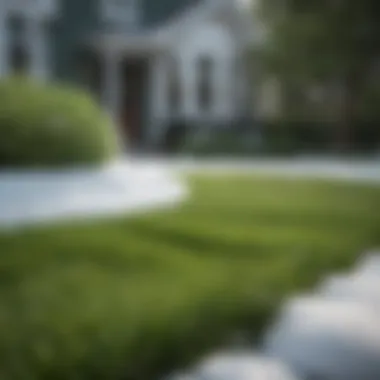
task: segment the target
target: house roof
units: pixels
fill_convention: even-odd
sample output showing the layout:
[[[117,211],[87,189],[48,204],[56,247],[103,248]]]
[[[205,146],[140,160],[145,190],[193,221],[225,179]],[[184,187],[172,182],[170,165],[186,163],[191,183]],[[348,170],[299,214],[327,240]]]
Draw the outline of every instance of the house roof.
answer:
[[[136,30],[132,30],[127,33],[109,32],[102,31],[93,33],[88,42],[101,50],[114,47],[118,49],[123,49],[129,52],[138,54],[142,52],[151,51],[167,48],[168,36],[172,35],[173,29],[187,19],[194,13],[196,14],[203,10],[203,5],[208,4],[211,0],[141,0],[142,13],[141,18],[141,27]]]
[[[159,0],[154,1],[150,0],[143,0],[141,1],[157,4],[157,14],[153,5],[144,13],[143,28],[136,31],[136,33],[121,34],[117,33],[102,33],[93,38],[95,45],[102,48],[113,47],[123,48],[128,51],[137,53],[166,48],[172,37],[178,35],[178,31],[187,27],[192,28],[196,20],[209,19],[222,17],[224,21],[231,25],[240,37],[241,42],[245,45],[254,43],[255,37],[255,28],[253,28],[252,18],[249,12],[240,8],[235,0]]]
[[[207,1],[208,0],[141,0],[142,12],[142,23],[144,27],[149,29],[156,28],[165,24],[179,17],[190,9]]]

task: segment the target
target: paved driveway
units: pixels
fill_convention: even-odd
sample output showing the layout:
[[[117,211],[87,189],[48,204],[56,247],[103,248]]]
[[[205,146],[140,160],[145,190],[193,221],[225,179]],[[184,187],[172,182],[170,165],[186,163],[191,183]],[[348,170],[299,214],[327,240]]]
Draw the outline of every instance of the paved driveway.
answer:
[[[289,177],[304,177],[348,180],[380,183],[380,160],[349,160],[327,159],[304,159],[300,158],[283,160],[275,159],[252,159],[248,160],[226,159],[198,159],[186,158],[172,159],[152,157],[150,158],[131,158],[129,159],[137,165],[142,165],[163,166],[171,168],[180,173],[187,173],[198,172],[210,174],[236,173],[271,174],[281,175]]]

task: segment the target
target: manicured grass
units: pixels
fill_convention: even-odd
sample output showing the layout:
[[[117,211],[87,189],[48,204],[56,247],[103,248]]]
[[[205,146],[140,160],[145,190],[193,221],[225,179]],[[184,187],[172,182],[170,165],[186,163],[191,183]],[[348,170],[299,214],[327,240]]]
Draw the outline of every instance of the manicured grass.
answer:
[[[37,229],[11,235],[0,234],[0,377],[6,379],[108,379],[151,380],[171,368],[183,365],[200,355],[207,349],[223,343],[230,333],[243,328],[259,333],[266,324],[284,296],[311,286],[327,272],[351,264],[361,251],[380,244],[380,189],[365,185],[308,181],[290,181],[250,176],[193,177],[189,178],[193,193],[191,199],[178,209],[134,218]]]

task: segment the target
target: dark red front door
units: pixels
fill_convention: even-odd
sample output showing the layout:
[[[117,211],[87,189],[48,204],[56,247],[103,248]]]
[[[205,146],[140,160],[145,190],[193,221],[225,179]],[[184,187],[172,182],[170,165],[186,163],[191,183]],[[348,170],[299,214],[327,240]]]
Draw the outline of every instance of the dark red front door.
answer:
[[[146,61],[141,59],[129,59],[124,62],[123,67],[124,96],[122,106],[122,127],[127,139],[132,146],[138,146],[142,143],[144,128],[144,121],[146,113],[146,98],[147,76],[147,68]]]

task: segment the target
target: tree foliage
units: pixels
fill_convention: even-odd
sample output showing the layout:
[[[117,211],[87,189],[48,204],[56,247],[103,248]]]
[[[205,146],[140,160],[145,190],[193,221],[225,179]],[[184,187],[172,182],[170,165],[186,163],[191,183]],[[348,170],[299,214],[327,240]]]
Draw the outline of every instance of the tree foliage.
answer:
[[[260,0],[259,14],[267,29],[267,38],[262,52],[263,64],[267,72],[278,77],[285,87],[297,87],[303,90],[309,89],[311,85],[317,83],[325,87],[325,92],[331,95],[333,88],[339,88],[341,97],[336,107],[336,121],[340,131],[340,141],[347,140],[351,124],[364,115],[368,118],[380,117],[379,112],[372,112],[378,108],[376,104],[380,99],[375,96],[380,86],[379,75],[380,53],[380,1],[374,0]],[[363,104],[369,101],[374,104]]]
[[[267,50],[268,55],[276,65],[275,69],[291,70],[309,76],[333,76],[376,63],[379,59],[380,49],[380,2],[373,0],[356,1],[352,0],[261,0],[261,15],[264,19],[269,30]]]

